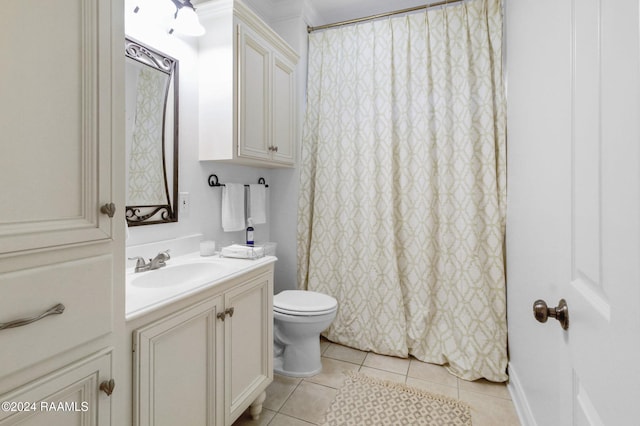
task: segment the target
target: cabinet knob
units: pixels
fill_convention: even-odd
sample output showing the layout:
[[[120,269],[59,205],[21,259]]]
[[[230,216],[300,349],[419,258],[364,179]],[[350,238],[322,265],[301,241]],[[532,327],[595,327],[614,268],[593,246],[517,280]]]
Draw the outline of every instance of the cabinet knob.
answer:
[[[101,206],[100,211],[101,213],[106,214],[109,216],[107,217],[113,218],[114,215],[116,210],[116,207],[114,203],[108,203]]]
[[[104,381],[100,384],[99,389],[104,392],[109,396],[112,394],[115,387],[115,383],[114,379],[112,379],[108,381]]]
[[[235,308],[231,307],[222,312],[220,312],[215,316],[219,319],[223,321],[224,321],[227,315],[231,317],[232,317],[234,313],[234,309]]]

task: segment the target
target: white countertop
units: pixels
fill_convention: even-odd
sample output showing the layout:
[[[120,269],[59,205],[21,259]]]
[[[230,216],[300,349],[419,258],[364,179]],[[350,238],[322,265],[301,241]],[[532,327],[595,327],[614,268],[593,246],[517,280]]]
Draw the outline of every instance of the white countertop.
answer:
[[[197,253],[192,253],[167,260],[167,266],[157,270],[135,273],[133,269],[128,269],[126,275],[126,321],[131,320],[146,314],[152,311],[239,276],[265,265],[275,262],[277,258],[273,256],[267,256],[256,259],[238,259],[215,256],[204,257]],[[168,284],[149,286],[149,282],[171,275],[185,264],[205,264],[199,266],[210,271],[205,274],[197,273],[187,275],[183,273],[184,279],[173,280]]]

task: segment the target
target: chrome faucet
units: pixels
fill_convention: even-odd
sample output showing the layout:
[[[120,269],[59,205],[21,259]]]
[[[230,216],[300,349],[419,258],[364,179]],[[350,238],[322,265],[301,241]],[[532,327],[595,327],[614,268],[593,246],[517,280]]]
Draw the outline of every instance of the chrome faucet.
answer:
[[[150,263],[146,263],[144,259],[145,258],[143,258],[139,256],[135,256],[137,257],[127,258],[130,260],[137,260],[135,268],[135,273],[143,272],[149,270],[150,268]]]
[[[152,270],[158,269],[162,267],[166,266],[166,261],[170,259],[169,250],[165,250],[167,251],[162,252],[157,255],[151,260],[150,259],[149,269]]]
[[[131,260],[137,260],[134,272],[137,273],[152,270],[158,269],[162,267],[166,266],[166,261],[170,259],[169,250],[165,250],[167,251],[161,252],[152,259],[149,259],[148,264],[142,257],[138,256],[128,259]]]

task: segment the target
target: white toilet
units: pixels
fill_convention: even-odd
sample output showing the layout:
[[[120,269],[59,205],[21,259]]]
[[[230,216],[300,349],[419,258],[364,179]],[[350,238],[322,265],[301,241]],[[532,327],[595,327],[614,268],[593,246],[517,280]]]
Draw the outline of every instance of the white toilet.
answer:
[[[336,315],[337,307],[337,301],[332,297],[318,292],[297,290],[285,290],[274,296],[273,300],[274,312],[274,372],[283,375],[297,377],[308,377],[319,373],[322,369],[320,354],[319,334],[329,327]]]

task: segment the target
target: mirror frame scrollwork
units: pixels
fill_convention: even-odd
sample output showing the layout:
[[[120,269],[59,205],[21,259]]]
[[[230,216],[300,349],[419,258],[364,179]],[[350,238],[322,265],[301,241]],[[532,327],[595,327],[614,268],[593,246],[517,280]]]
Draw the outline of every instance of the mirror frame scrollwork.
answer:
[[[125,211],[128,226],[135,226],[174,222],[178,222],[178,122],[179,88],[178,61],[171,57],[129,37],[125,37],[125,56],[142,64],[169,75],[169,82],[166,86],[165,101],[162,120],[162,165],[164,173],[164,187],[168,203],[155,205],[127,205]],[[172,194],[169,193],[169,185],[167,179],[167,163],[165,134],[167,126],[167,102],[168,96],[173,96],[173,139]],[[170,87],[174,88],[170,94]]]

